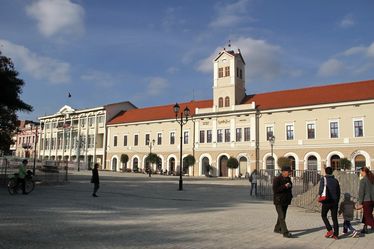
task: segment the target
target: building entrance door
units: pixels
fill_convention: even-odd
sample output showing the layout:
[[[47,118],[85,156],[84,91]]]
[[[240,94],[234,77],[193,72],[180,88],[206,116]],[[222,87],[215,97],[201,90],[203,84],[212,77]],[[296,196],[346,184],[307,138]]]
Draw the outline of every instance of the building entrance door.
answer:
[[[228,158],[226,156],[222,156],[219,161],[219,176],[226,177],[228,176],[228,169],[227,164]]]

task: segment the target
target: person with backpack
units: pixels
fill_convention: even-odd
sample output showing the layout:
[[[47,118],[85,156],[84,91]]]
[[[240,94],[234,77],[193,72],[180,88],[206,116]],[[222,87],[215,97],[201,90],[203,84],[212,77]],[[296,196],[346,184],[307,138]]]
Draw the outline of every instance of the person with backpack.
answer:
[[[339,235],[338,212],[338,207],[341,193],[340,188],[339,181],[334,177],[333,173],[333,169],[330,167],[325,167],[325,177],[321,178],[319,189],[319,196],[322,196],[325,186],[326,182],[326,199],[320,202],[322,203],[321,216],[327,230],[327,233],[325,234],[325,238],[332,238],[337,240]],[[327,217],[327,214],[330,210],[334,229],[332,228],[330,223]]]

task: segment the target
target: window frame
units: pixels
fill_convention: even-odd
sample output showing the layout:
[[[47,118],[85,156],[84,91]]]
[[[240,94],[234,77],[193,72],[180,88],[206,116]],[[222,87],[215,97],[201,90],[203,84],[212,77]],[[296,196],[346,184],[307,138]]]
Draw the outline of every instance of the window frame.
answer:
[[[294,123],[286,123],[285,126],[285,138],[288,142],[289,141],[295,140],[295,130]]]
[[[306,122],[306,139],[309,140],[316,139],[316,122],[312,121],[314,122]],[[312,125],[313,125],[314,131],[313,136],[314,134],[313,138],[309,137],[309,127],[307,126]]]
[[[250,127],[244,127],[243,132],[243,139],[246,143],[247,142],[251,140]],[[247,131],[249,132],[246,132]]]
[[[355,138],[359,138],[364,137],[364,119],[362,118],[353,118],[352,122],[353,126],[353,137]],[[357,136],[356,133],[356,127],[355,123],[357,122],[361,122],[361,132],[362,132],[361,136]]]
[[[340,138],[340,127],[339,120],[335,119],[333,120],[329,120],[329,127],[328,125],[329,131],[329,138],[331,139],[335,139]],[[335,137],[332,136],[332,132],[331,125],[332,123],[336,123],[337,125],[337,136]]]
[[[169,134],[169,143],[170,145],[174,145],[175,143],[175,131],[171,131]]]

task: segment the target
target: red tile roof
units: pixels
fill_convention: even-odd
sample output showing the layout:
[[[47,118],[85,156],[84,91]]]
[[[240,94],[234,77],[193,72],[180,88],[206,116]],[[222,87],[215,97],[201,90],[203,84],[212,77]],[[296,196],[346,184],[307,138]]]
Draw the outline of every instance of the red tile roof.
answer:
[[[121,112],[111,120],[107,123],[110,125],[112,124],[125,123],[137,122],[148,121],[160,120],[167,119],[171,119],[175,118],[175,114],[173,110],[174,104],[159,106],[142,108],[138,109],[133,109],[126,111]],[[196,108],[208,108],[213,106],[212,100],[201,100],[199,101],[192,101],[184,103],[179,103],[181,112],[187,105],[190,110],[191,116],[194,116]]]
[[[260,110],[264,110],[286,108],[325,104],[374,99],[374,80],[368,80],[359,82],[335,84],[304,88],[256,94],[247,96],[243,101],[242,104],[250,104],[253,100]],[[136,109],[121,112],[108,122],[108,124],[113,124],[137,122],[169,119],[176,118],[173,109],[174,104],[169,105],[159,106]],[[180,109],[183,110],[187,105],[190,109],[192,117],[193,116],[196,108],[210,108],[214,105],[212,100],[201,100],[199,101],[192,101],[180,104]]]
[[[257,107],[261,110],[295,107],[314,105],[327,104],[353,101],[374,99],[374,80],[367,80],[369,81],[364,81],[348,83],[344,83],[328,85],[280,91],[249,95],[244,99],[243,104],[248,104],[254,101]]]

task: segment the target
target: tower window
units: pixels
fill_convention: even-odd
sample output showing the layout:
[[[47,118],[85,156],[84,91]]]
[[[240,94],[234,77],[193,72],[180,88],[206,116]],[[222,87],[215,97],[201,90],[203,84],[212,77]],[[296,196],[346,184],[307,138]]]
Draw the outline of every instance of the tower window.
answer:
[[[236,77],[239,78],[239,68],[237,66],[236,71]]]
[[[219,68],[218,71],[218,78],[222,78],[223,76],[223,68]]]
[[[230,67],[228,66],[226,67],[225,68],[225,74],[226,78],[228,76],[230,76]]]
[[[229,107],[230,105],[230,98],[227,96],[225,99],[225,107]]]
[[[223,99],[221,96],[219,99],[219,107],[223,107]]]

